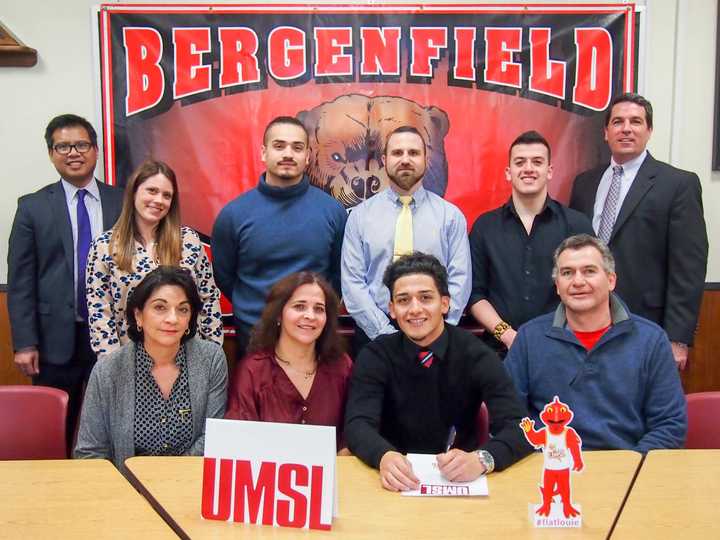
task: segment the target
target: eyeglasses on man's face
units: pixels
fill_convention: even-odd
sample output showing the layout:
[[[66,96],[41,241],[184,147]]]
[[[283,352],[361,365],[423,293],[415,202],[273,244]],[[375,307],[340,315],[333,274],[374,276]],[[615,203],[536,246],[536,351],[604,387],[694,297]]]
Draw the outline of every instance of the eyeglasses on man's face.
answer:
[[[70,154],[74,147],[76,151],[83,154],[89,151],[94,146],[89,142],[85,141],[81,141],[74,144],[66,143],[58,143],[53,146],[53,150],[59,154],[64,155]]]

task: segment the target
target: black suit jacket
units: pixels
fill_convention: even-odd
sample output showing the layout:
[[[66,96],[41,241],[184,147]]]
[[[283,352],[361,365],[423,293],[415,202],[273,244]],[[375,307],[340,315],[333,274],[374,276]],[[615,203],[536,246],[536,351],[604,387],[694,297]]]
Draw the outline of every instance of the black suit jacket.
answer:
[[[35,193],[22,196],[18,201],[18,207],[11,230],[8,254],[8,302],[14,351],[35,345],[38,349],[41,363],[64,365],[70,361],[74,353],[75,317],[74,262],[75,257],[71,225],[64,190],[60,181],[44,187]],[[122,205],[122,191],[98,181],[103,217],[103,229],[110,229],[118,218]]]
[[[704,287],[708,252],[708,242],[704,218],[700,182],[698,176],[694,173],[678,169],[655,159],[648,153],[637,174],[622,205],[613,229],[609,244],[616,260],[617,282],[616,291],[633,312],[658,323],[665,329],[671,341],[692,344]],[[602,176],[608,164],[581,174],[574,181],[569,207],[582,211],[592,219],[597,189]]]

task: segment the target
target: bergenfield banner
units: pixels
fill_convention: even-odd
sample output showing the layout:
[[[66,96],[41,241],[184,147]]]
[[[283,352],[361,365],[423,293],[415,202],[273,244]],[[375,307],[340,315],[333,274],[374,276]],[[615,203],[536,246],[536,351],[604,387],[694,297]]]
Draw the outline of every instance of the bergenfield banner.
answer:
[[[255,186],[264,168],[259,156],[264,126],[278,114],[299,118],[310,132],[311,157],[308,172],[312,182],[350,209],[383,189],[388,182],[380,160],[386,134],[404,123],[416,127],[427,139],[429,167],[423,185],[460,207],[471,226],[478,215],[507,201],[511,188],[504,175],[509,145],[523,130],[536,129],[551,142],[554,171],[550,194],[565,202],[573,176],[607,158],[602,129],[604,112],[613,95],[634,89],[638,21],[634,5],[441,4],[305,5],[140,5],[103,4],[99,12],[106,182],[123,186],[132,170],[148,155],[168,162],[178,175],[183,221],[207,238],[219,210],[230,200]]]

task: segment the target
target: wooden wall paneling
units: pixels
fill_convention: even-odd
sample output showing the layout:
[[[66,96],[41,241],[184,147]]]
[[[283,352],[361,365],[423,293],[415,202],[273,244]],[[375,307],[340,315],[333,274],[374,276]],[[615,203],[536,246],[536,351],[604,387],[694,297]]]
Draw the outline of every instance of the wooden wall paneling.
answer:
[[[0,294],[0,385],[21,384],[31,384],[30,378],[22,375],[13,362],[13,353],[9,319],[7,307],[7,293],[3,290]]]
[[[708,284],[704,293],[694,345],[690,350],[688,365],[681,375],[684,389],[686,393],[691,393],[705,391],[720,391],[720,286],[716,284]]]

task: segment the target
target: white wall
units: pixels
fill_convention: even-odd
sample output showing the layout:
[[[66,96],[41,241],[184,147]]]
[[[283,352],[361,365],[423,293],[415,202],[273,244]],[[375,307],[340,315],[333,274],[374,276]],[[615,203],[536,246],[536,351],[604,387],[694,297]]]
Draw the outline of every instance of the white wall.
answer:
[[[648,0],[646,5],[647,33],[645,52],[645,75],[641,83],[643,92],[654,105],[654,131],[649,147],[655,156],[681,168],[697,172],[702,182],[705,217],[710,241],[710,253],[706,282],[720,281],[720,257],[716,247],[720,238],[720,216],[716,210],[720,205],[720,172],[712,173],[712,153],[714,121],[715,53],[717,0]]]
[[[97,127],[99,123],[95,111],[95,86],[90,24],[90,6],[97,2],[90,0],[70,0],[59,2],[36,0],[13,1],[0,0],[0,20],[25,44],[38,50],[38,64],[31,68],[0,67],[0,187],[2,195],[0,199],[0,284],[7,281],[7,243],[18,197],[59,179],[57,173],[49,160],[43,137],[46,124],[52,117],[65,112],[73,112],[87,118]]]
[[[0,199],[0,284],[7,281],[7,241],[18,197],[55,180],[57,176],[49,161],[42,137],[46,122],[57,113],[73,112],[89,118],[98,129],[101,120],[97,117],[96,86],[91,29],[90,7],[97,2],[93,0],[66,0],[59,2],[36,0],[13,1],[0,0],[0,19],[26,44],[38,50],[38,65],[32,68],[0,68],[0,179],[3,195]],[[716,210],[720,205],[720,173],[711,173],[715,70],[716,0],[649,0],[636,2],[646,7],[647,29],[644,45],[645,63],[640,89],[653,103],[655,111],[655,127],[649,150],[657,157],[698,173],[703,184],[705,212],[711,244],[707,281],[720,281],[720,255],[714,252],[715,239],[720,237],[720,216]],[[100,163],[96,173],[103,175]]]

